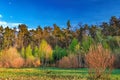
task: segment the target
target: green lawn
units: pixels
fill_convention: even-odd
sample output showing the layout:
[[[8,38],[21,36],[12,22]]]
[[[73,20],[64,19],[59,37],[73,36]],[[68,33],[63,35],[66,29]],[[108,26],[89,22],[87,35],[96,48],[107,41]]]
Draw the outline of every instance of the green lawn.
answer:
[[[56,68],[52,68],[46,67],[48,68],[26,68],[18,69],[6,68],[8,69],[4,68],[0,68],[0,80],[86,80],[88,76],[87,71],[87,69],[64,69]],[[120,69],[116,70],[115,69],[112,73],[111,78],[111,80],[120,80]]]

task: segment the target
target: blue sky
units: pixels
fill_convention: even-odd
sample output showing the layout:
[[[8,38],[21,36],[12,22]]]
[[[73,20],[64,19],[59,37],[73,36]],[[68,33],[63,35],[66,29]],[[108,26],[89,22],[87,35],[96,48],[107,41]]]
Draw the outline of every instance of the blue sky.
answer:
[[[77,25],[78,23],[97,24],[98,24],[104,21],[108,21],[109,20],[111,16],[115,16],[119,17],[120,15],[120,0],[0,0],[0,25],[4,25],[4,26],[8,25],[11,27],[13,27],[19,24],[23,23],[27,25],[28,25],[29,28],[35,28],[39,25],[43,26],[41,27],[47,26],[51,26],[55,23],[60,26],[62,27],[66,27],[66,24],[67,20],[70,20],[72,25]]]

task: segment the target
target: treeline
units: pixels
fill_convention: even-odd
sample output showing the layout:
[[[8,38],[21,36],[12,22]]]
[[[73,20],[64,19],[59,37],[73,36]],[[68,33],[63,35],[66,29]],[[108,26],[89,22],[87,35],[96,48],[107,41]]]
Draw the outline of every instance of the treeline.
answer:
[[[120,19],[114,16],[108,21],[110,22],[103,22],[102,24],[98,25],[86,25],[88,24],[82,25],[78,24],[77,28],[72,27],[70,22],[68,19],[67,25],[65,29],[61,29],[58,25],[54,24],[53,23],[53,27],[48,26],[43,29],[39,26],[36,29],[28,30],[28,28],[25,24],[21,24],[18,26],[18,30],[17,28],[13,28],[13,29],[8,27],[4,28],[1,25],[0,28],[0,66],[3,67],[36,67],[41,65],[42,66],[54,66],[59,67],[70,68],[87,67],[85,57],[89,51],[90,47],[93,45],[102,44],[102,45],[104,49],[108,49],[115,57],[114,67],[119,68],[120,68],[120,42]]]

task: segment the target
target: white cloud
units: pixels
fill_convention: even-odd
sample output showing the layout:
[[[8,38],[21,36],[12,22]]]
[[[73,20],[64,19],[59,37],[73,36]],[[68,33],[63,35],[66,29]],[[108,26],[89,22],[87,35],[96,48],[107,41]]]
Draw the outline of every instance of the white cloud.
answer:
[[[4,21],[0,21],[0,26],[3,25],[1,26],[5,27],[9,26],[11,28],[16,27],[20,24],[23,24],[21,23],[13,23]]]
[[[0,18],[2,18],[2,15],[0,13]]]
[[[0,19],[0,26],[4,26],[2,27],[4,28],[8,26],[9,28],[13,28],[16,27],[18,32],[18,25],[22,24],[24,23],[17,23],[11,22],[1,21]],[[33,28],[28,28],[28,30],[31,30],[35,28]]]

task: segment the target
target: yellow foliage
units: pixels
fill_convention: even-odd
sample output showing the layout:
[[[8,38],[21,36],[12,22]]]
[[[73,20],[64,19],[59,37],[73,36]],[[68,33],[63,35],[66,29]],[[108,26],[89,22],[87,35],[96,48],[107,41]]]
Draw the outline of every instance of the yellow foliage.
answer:
[[[42,40],[39,48],[39,55],[40,59],[44,59],[48,60],[52,59],[52,55],[53,51],[50,45],[44,40]]]

